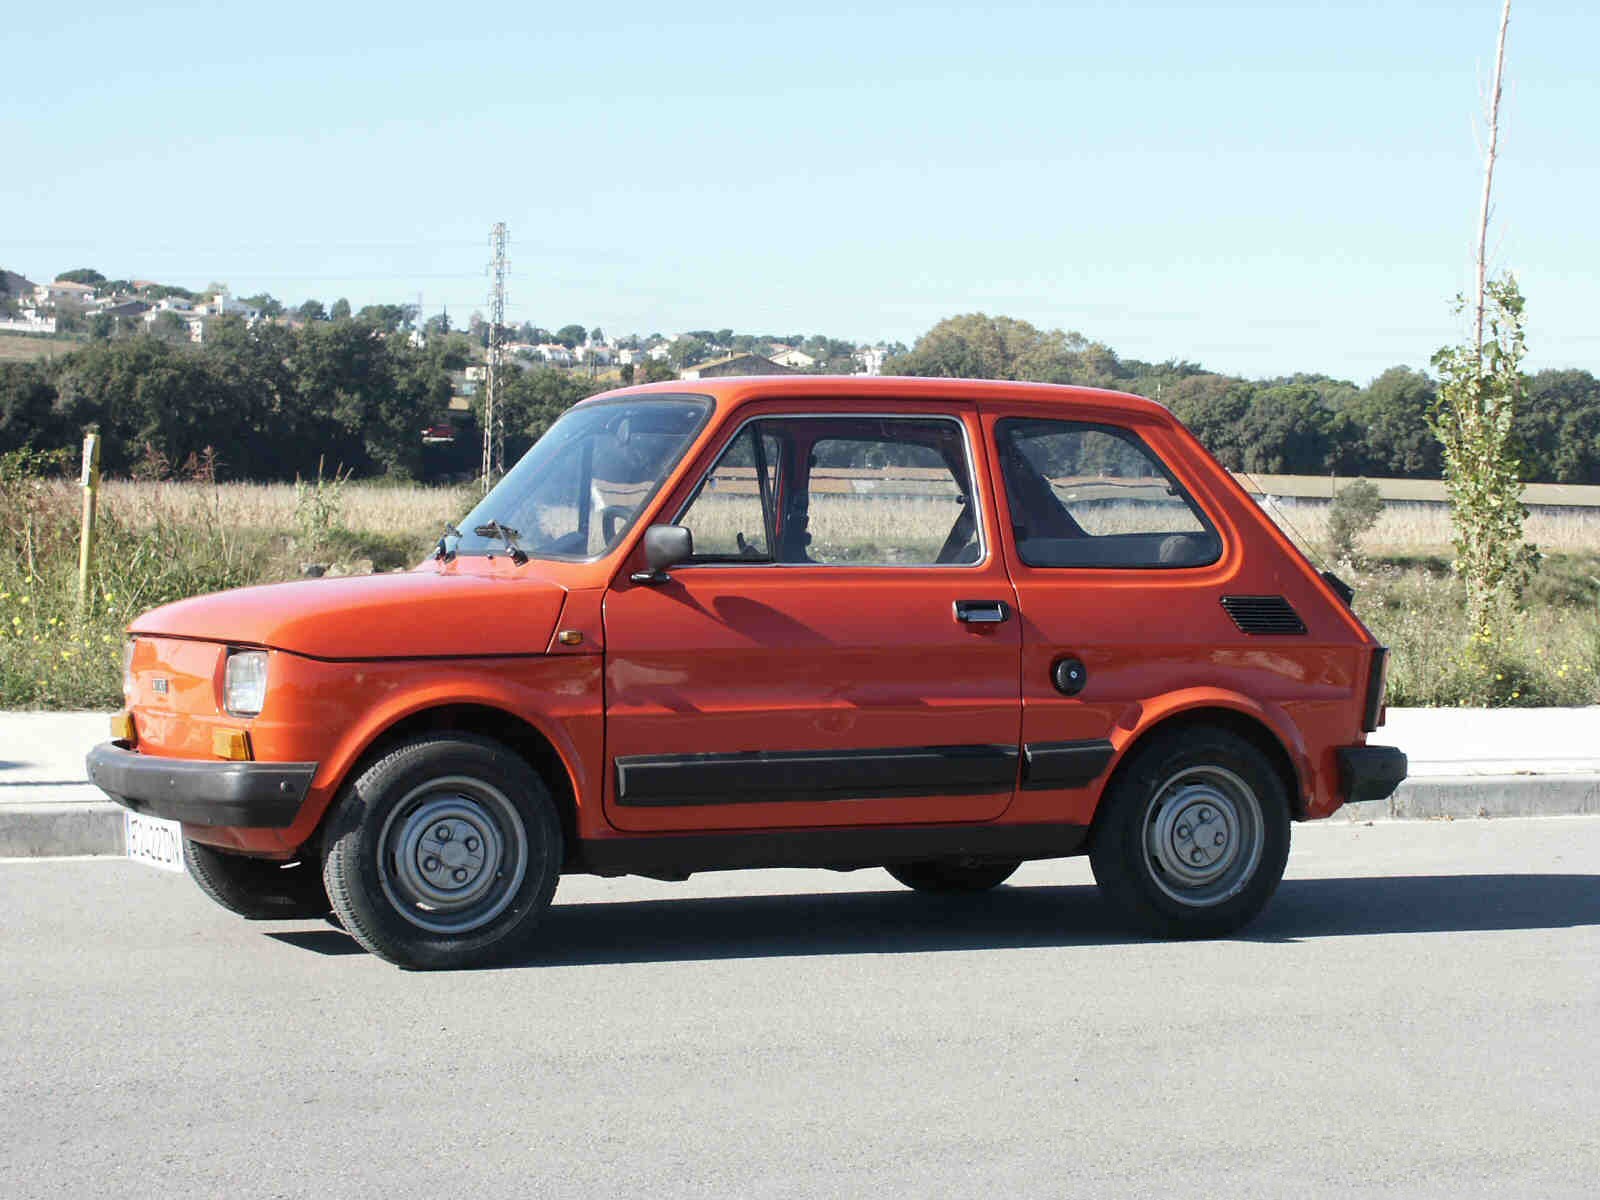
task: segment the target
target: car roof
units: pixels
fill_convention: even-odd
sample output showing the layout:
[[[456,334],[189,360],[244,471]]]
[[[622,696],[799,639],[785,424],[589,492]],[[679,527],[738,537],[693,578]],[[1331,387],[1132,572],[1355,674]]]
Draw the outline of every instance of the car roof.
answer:
[[[620,388],[591,397],[583,403],[633,396],[666,395],[701,395],[713,397],[724,411],[732,411],[749,401],[779,397],[869,397],[913,399],[1017,400],[1090,403],[1100,410],[1167,422],[1173,420],[1168,409],[1156,401],[1136,395],[1096,388],[1029,382],[898,376],[783,375],[779,376],[742,376],[670,381]]]

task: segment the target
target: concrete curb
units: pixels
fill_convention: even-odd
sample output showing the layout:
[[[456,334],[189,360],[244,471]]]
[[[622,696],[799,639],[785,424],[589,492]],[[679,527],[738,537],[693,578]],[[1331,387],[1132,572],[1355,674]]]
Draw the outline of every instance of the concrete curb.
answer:
[[[124,809],[108,800],[103,802],[73,803],[25,803],[0,806],[0,857],[58,857],[88,855],[121,855],[125,853]]]
[[[1344,817],[1354,821],[1532,817],[1583,815],[1600,815],[1600,774],[1565,775],[1443,776],[1406,780],[1389,800],[1346,805],[1333,819]]]
[[[1389,800],[1347,805],[1332,820],[1350,822],[1600,815],[1600,774],[1558,776],[1470,776],[1429,778],[1407,781]],[[0,807],[0,858],[55,857],[95,855],[119,856],[125,853],[124,809],[112,802],[73,802],[7,804]]]

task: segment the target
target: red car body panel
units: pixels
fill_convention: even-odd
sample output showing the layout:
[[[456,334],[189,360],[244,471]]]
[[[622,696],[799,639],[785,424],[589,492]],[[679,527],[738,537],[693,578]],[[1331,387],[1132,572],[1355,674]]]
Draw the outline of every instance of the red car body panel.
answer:
[[[1341,804],[1336,749],[1361,744],[1374,641],[1345,603],[1168,411],[1143,398],[1071,387],[927,379],[788,377],[685,381],[627,389],[626,395],[708,395],[716,410],[614,551],[590,562],[471,557],[425,562],[406,574],[250,588],[173,604],[137,619],[128,700],[143,755],[211,759],[214,730],[246,728],[256,761],[318,764],[309,795],[288,828],[185,826],[189,837],[253,854],[289,859],[314,840],[333,797],[391,729],[430,711],[494,711],[530,726],[564,772],[579,844],[694,834],[956,823],[1089,825],[1122,756],[1152,728],[1191,712],[1225,710],[1267,732],[1293,770],[1297,817],[1324,817]],[[930,415],[960,422],[969,447],[984,550],[978,563],[929,567],[725,564],[676,567],[668,584],[638,584],[646,528],[672,521],[747,417],[820,414]],[[1159,570],[1031,568],[1020,560],[996,448],[996,422],[1011,416],[1098,422],[1132,431],[1163,461],[1215,526],[1223,551],[1210,565]],[[1019,774],[1003,788],[951,794],[649,806],[619,804],[619,759],[777,751],[845,753],[886,747],[1007,746],[1105,741],[1113,747],[1110,766],[1085,786],[1027,788]],[[228,646],[270,649],[269,688],[261,715],[241,720],[221,711],[222,672]],[[1304,635],[1269,638],[1240,632],[1219,601],[1227,594],[1282,596],[1303,618]],[[981,626],[954,620],[953,602],[1003,602],[1018,618]],[[1083,662],[1089,682],[1077,696],[1053,686],[1051,667],[1068,655]]]

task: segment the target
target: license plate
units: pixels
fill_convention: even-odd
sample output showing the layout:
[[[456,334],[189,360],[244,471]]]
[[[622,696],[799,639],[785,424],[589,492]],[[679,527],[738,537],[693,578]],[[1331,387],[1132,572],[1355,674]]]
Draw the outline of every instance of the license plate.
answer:
[[[181,873],[185,871],[182,832],[180,822],[125,811],[125,836],[126,854],[129,859],[166,870]]]

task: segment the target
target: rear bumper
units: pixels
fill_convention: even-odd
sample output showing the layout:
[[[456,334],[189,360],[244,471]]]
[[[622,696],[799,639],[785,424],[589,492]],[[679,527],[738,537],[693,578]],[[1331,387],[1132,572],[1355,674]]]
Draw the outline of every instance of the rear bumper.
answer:
[[[136,812],[201,826],[283,828],[291,826],[305,799],[316,770],[315,763],[230,762],[164,758],[140,754],[117,742],[97,745],[86,759],[89,780],[119,803]]]
[[[1397,748],[1385,746],[1340,747],[1337,751],[1341,793],[1345,804],[1387,799],[1407,776],[1408,762],[1405,754]]]

